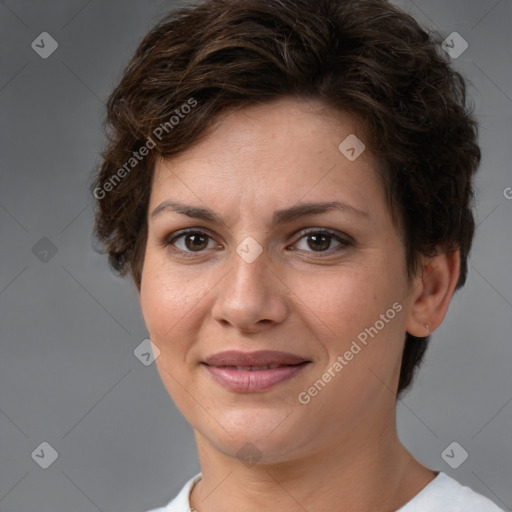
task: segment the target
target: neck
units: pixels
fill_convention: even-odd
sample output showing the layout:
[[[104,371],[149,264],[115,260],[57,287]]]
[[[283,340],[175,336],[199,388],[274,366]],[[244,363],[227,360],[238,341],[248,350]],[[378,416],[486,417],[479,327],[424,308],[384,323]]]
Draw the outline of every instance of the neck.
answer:
[[[435,477],[435,473],[423,466],[413,458],[401,444],[394,428],[376,435],[359,430],[341,438],[323,449],[316,449],[284,461],[247,467],[238,460],[219,453],[206,439],[196,432],[199,454],[203,476],[191,493],[191,506],[199,512],[222,512],[274,510],[321,512],[340,510],[368,512],[397,510],[409,501]]]

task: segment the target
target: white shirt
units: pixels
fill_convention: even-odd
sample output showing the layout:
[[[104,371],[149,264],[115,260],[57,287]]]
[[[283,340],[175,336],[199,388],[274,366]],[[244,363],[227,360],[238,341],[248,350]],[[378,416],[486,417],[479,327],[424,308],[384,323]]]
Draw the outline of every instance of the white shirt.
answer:
[[[434,479],[411,500],[396,512],[505,512],[490,500],[467,487],[462,485],[441,471]],[[188,481],[177,496],[165,507],[151,510],[147,512],[190,512],[189,496],[192,488],[201,478],[200,473]]]

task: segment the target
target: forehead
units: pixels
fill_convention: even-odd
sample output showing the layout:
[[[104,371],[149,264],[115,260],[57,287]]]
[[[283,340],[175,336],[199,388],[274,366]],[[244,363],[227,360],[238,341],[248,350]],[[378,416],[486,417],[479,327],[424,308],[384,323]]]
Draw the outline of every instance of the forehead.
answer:
[[[150,209],[170,196],[189,201],[210,203],[222,207],[228,199],[242,207],[270,205],[279,209],[302,199],[313,201],[343,199],[366,205],[368,197],[374,196],[369,208],[384,194],[375,170],[375,161],[366,147],[356,159],[349,159],[351,145],[358,154],[363,148],[364,134],[355,119],[346,113],[334,111],[319,101],[294,100],[286,98],[225,113],[217,119],[208,134],[188,150],[172,159],[157,161],[151,196]]]

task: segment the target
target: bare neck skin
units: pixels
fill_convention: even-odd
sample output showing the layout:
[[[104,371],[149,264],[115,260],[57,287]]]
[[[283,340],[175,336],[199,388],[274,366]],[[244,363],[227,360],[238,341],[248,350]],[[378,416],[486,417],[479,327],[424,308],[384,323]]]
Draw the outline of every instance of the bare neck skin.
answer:
[[[191,506],[199,512],[221,512],[275,510],[321,512],[336,510],[355,512],[394,512],[408,502],[435,478],[436,474],[416,461],[400,442],[396,434],[394,419],[390,417],[391,424],[375,430],[374,424],[363,429],[358,425],[344,440],[340,437],[339,442],[294,460],[273,464],[246,466],[240,461],[217,452],[206,439],[196,432],[198,447],[202,470],[202,478],[193,488],[190,499]]]

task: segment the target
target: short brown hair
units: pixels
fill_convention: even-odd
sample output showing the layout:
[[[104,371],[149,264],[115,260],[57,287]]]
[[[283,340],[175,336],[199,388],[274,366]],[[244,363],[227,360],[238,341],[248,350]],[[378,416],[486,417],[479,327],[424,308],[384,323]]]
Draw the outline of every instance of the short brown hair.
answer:
[[[221,112],[286,97],[321,100],[332,109],[352,113],[365,129],[365,145],[378,160],[390,210],[403,235],[409,276],[415,273],[420,254],[434,254],[437,248],[460,251],[461,268],[457,289],[466,282],[467,258],[474,232],[472,177],[480,162],[476,123],[466,103],[466,85],[463,77],[455,71],[441,46],[441,36],[422,29],[412,17],[384,0],[210,0],[172,12],[146,35],[128,65],[118,86],[108,99],[106,120],[108,143],[92,188],[97,204],[95,234],[107,251],[112,267],[122,274],[129,272],[139,287],[147,232],[147,210],[155,161],[159,157],[169,158],[189,149],[202,137]],[[398,391],[408,388],[426,349],[429,337],[419,338],[406,333]]]

